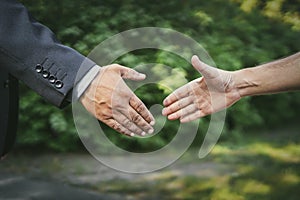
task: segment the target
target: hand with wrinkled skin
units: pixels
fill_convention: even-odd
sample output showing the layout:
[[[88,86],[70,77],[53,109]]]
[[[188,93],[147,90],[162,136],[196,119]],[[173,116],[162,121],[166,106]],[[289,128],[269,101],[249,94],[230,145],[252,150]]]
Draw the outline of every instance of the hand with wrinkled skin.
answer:
[[[164,104],[163,115],[167,116],[171,120],[180,119],[181,122],[187,122],[217,112],[230,106],[243,97],[248,96],[261,95],[300,90],[300,52],[285,58],[250,68],[246,68],[231,72],[218,69],[201,62],[197,56],[192,56],[192,63],[195,69],[199,71],[204,76],[191,82],[176,90],[164,100]]]
[[[234,85],[231,72],[226,71],[215,68],[205,64],[206,63],[201,62],[197,56],[192,56],[192,64],[197,71],[203,75],[202,77],[190,82],[183,86],[179,88],[172,93],[165,99],[163,103],[165,107],[162,112],[163,115],[168,117],[169,120],[173,120],[180,119],[180,122],[183,123],[191,121],[205,116],[216,112],[228,107],[233,104],[241,98],[237,88],[234,87]]]
[[[120,133],[130,136],[138,135],[143,136],[147,133],[153,133],[154,118],[142,101],[134,94],[126,84],[123,79],[128,79],[137,81],[144,80],[146,76],[132,69],[116,64],[113,64],[108,66],[102,67],[100,72],[82,96],[80,100],[84,107],[99,120],[103,122]]]

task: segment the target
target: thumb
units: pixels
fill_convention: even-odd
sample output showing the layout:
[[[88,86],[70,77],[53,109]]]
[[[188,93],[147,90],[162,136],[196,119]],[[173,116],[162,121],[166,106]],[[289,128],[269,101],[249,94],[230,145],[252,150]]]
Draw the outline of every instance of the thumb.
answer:
[[[121,77],[125,79],[135,80],[137,81],[144,80],[146,77],[146,75],[138,72],[130,68],[124,67],[122,67],[121,71],[120,69],[121,73]]]
[[[208,65],[201,61],[200,60],[198,57],[199,56],[194,55],[191,60],[193,67],[206,78],[211,79],[215,78],[218,74],[218,69],[215,68]]]

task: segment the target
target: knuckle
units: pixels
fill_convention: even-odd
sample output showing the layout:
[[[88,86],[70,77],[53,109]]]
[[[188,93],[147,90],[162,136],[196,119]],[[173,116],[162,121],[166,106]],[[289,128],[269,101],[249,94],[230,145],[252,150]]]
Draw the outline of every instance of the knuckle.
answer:
[[[202,110],[203,115],[205,115],[205,116],[210,114],[211,112],[211,108],[210,107],[206,107],[206,108]]]
[[[121,129],[119,124],[114,124],[113,128],[118,131],[122,130]]]
[[[172,112],[176,112],[177,110],[182,109],[180,106],[181,105],[175,105],[171,107],[170,108],[171,113]]]
[[[188,96],[193,96],[194,94],[194,90],[191,88],[189,88],[187,92],[188,94]]]
[[[107,66],[106,65],[106,69],[110,71],[114,71],[117,72],[121,67],[121,65],[117,64],[112,64]]]
[[[138,115],[134,115],[132,118],[133,121],[137,123],[139,123],[141,121],[141,117]]]
[[[144,123],[142,127],[144,128],[142,129],[147,131],[153,128],[149,125],[150,124]]]
[[[153,117],[149,115],[144,118],[147,122],[148,123],[149,123],[154,120],[154,117]]]
[[[193,102],[193,103],[199,110],[202,106],[206,103],[204,103],[202,98],[196,98]]]
[[[181,92],[179,91],[178,91],[174,93],[173,94],[171,97],[173,100],[177,100],[180,99]],[[170,98],[170,100],[171,100],[171,99]]]
[[[112,69],[113,68],[117,68],[122,67],[120,65],[115,63],[115,64],[110,65]]]
[[[121,127],[120,124],[116,123],[111,123],[113,124],[107,124],[109,125],[114,129],[120,132],[121,131]]]
[[[133,119],[135,123],[138,127],[140,127],[145,130],[145,129],[149,129],[149,126],[143,118],[137,115],[136,117],[135,115],[135,119]]]
[[[185,111],[185,112],[181,114],[184,114],[191,113],[192,109],[193,111],[192,106],[188,106]]]
[[[179,114],[181,113],[177,112],[173,114],[172,113],[172,117],[177,118],[181,115]],[[180,112],[185,112],[181,110]]]
[[[145,110],[145,108],[143,104],[140,104],[138,105],[136,110],[140,113],[144,112]]]
[[[182,106],[182,104],[179,100],[174,106],[173,110],[174,109],[183,107]]]
[[[128,119],[124,121],[124,126],[127,127],[131,127],[131,123],[132,124]]]
[[[170,107],[169,106],[168,111],[172,113],[176,111],[175,107]]]
[[[137,107],[138,104],[134,97],[133,95],[132,98],[131,96],[129,102],[131,106],[136,107]]]
[[[96,116],[98,120],[99,119],[101,121],[105,121],[111,119],[113,119],[113,114],[112,113],[104,112],[97,112]]]
[[[139,129],[133,124],[131,123],[127,128],[126,126],[127,129],[134,133],[139,133]]]

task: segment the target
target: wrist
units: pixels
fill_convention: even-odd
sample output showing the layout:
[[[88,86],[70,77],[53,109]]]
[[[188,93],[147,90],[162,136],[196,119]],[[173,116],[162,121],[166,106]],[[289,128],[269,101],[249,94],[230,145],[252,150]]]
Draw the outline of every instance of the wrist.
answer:
[[[97,76],[100,72],[101,71],[101,67],[97,65],[96,65],[90,69],[78,83],[74,88],[75,92],[75,94],[73,95],[76,99],[80,99],[80,98],[82,95],[88,88],[92,82]]]
[[[234,82],[234,86],[238,91],[241,97],[250,96],[251,96],[255,94],[255,90],[259,87],[260,83],[259,81],[254,78],[256,77],[255,73],[252,68],[245,68],[247,69],[243,69],[236,71],[232,72],[233,82]]]

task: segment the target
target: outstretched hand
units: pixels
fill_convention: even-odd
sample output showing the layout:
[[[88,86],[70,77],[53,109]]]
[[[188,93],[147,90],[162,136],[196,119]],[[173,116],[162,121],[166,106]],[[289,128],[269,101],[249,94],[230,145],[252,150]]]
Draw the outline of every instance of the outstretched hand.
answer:
[[[169,120],[173,120],[180,119],[180,122],[183,123],[191,121],[219,111],[224,109],[230,106],[240,99],[241,97],[233,81],[233,76],[232,72],[221,70],[210,66],[200,61],[197,56],[192,56],[192,65],[203,77],[194,80],[179,88],[172,93],[165,99],[163,103],[165,107],[162,112],[163,115],[168,117]]]
[[[83,95],[80,100],[84,107],[99,120],[103,122],[120,133],[130,136],[134,136],[135,134],[143,136],[147,133],[153,133],[154,118],[142,101],[134,94],[126,84],[123,79],[129,79],[137,81],[143,80],[146,76],[132,69],[115,64],[104,67],[102,67],[100,72]]]

